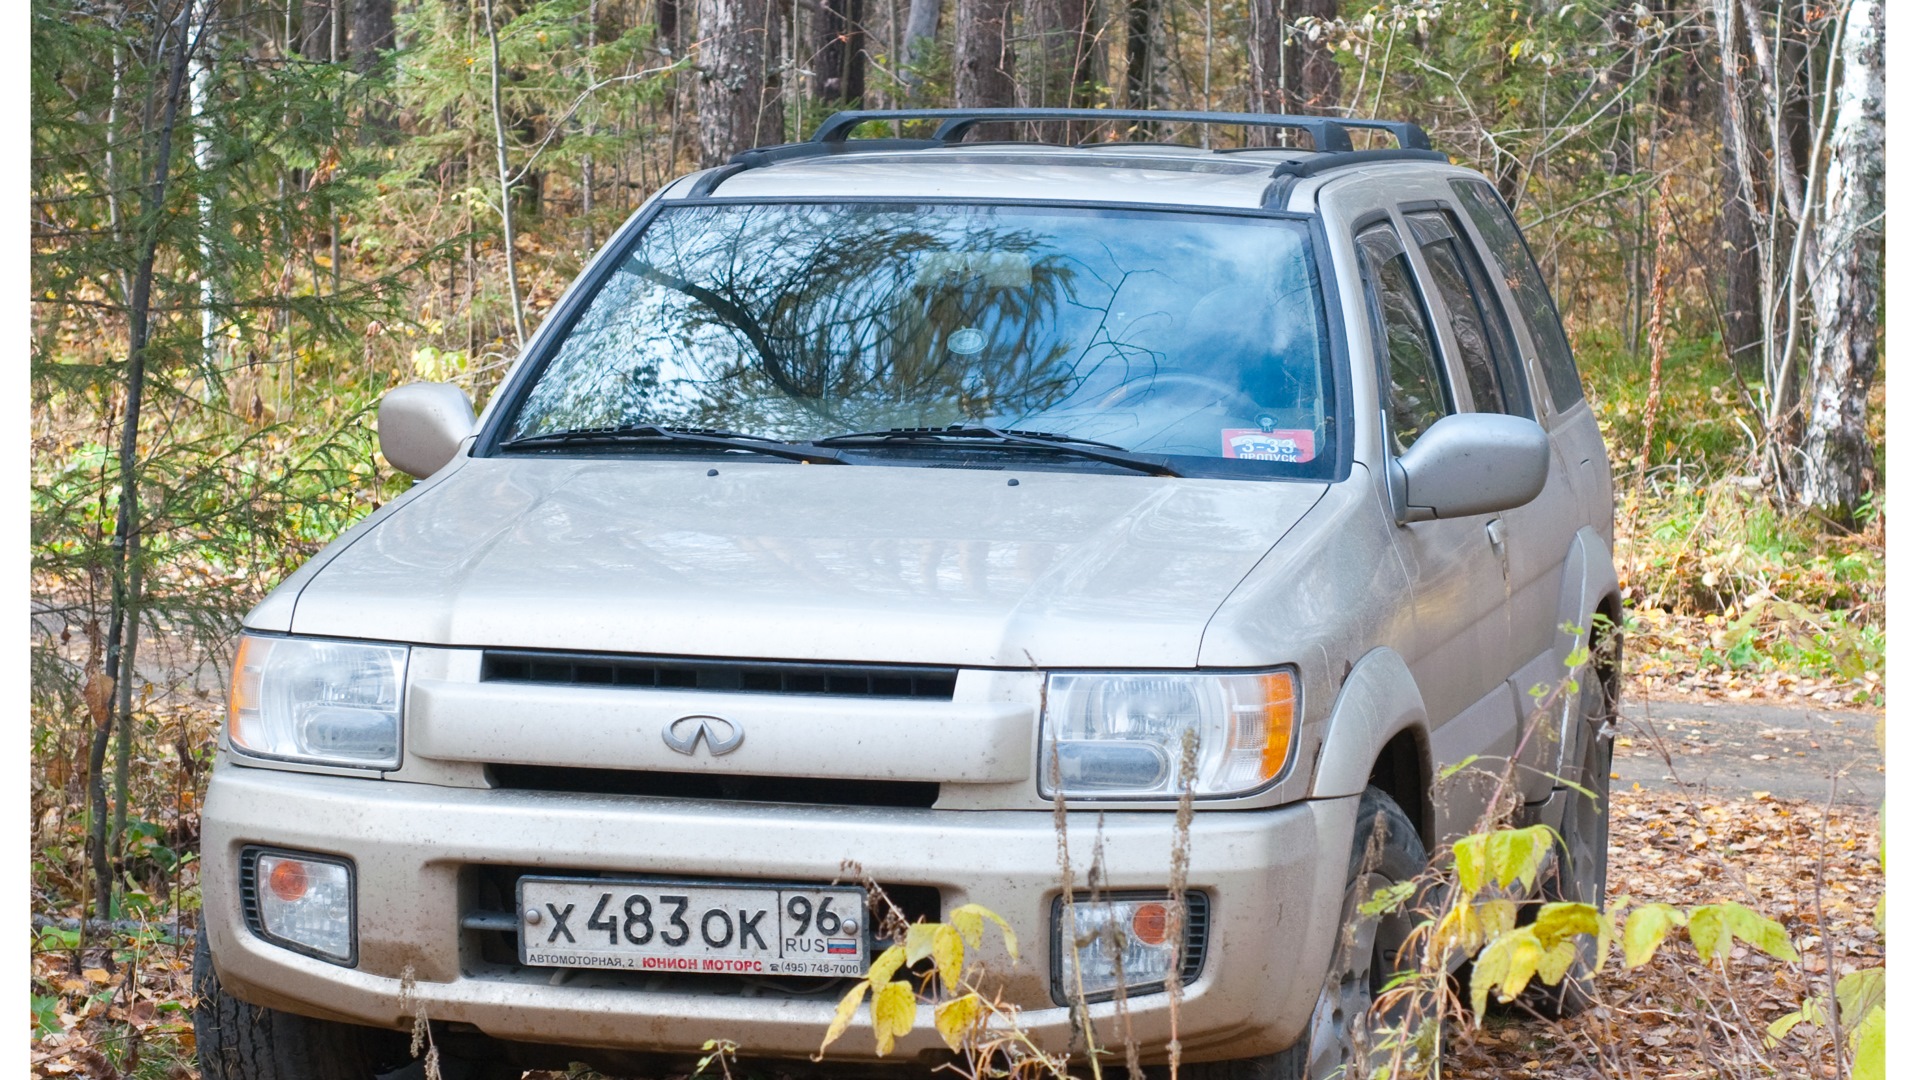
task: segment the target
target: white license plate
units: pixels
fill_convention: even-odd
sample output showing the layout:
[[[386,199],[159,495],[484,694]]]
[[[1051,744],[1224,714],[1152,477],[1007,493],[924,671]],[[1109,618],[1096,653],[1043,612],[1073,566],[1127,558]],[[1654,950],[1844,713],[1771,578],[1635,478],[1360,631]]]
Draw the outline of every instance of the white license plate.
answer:
[[[790,885],[746,885],[591,878],[522,877],[518,885],[521,963],[536,966],[827,977],[864,976],[867,964],[866,903],[861,888]]]

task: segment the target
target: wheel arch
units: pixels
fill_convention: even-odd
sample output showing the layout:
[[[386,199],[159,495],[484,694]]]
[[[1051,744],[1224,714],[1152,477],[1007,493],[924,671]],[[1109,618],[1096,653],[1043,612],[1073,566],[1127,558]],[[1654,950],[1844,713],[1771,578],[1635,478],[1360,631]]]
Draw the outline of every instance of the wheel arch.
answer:
[[[1595,643],[1596,615],[1604,616],[1615,629],[1623,626],[1624,614],[1622,589],[1609,547],[1590,525],[1576,532],[1567,552],[1558,601],[1559,622],[1555,642],[1555,653],[1563,658],[1580,645]]]
[[[1315,769],[1311,798],[1335,798],[1361,795],[1369,785],[1379,788],[1391,797],[1412,820],[1427,843],[1433,842],[1434,816],[1431,803],[1432,768],[1427,710],[1405,661],[1393,650],[1381,646],[1364,654],[1344,680],[1328,720],[1325,738]]]

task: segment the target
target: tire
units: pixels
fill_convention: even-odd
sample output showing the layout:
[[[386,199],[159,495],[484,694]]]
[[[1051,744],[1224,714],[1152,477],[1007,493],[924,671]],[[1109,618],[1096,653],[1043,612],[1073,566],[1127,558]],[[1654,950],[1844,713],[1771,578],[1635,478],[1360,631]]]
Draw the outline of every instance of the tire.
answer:
[[[249,1004],[224,992],[213,966],[204,933],[197,937],[193,963],[193,982],[196,998],[193,1013],[196,1053],[203,1080],[366,1080],[409,1063],[408,1038],[400,1033],[311,1018]]]
[[[1613,749],[1612,725],[1618,696],[1604,671],[1592,666],[1583,669],[1580,684],[1580,710],[1585,722],[1576,727],[1583,741],[1578,784],[1585,792],[1569,788],[1559,828],[1562,843],[1556,846],[1555,870],[1541,888],[1543,902],[1585,902],[1604,909],[1606,894],[1611,766]],[[1577,959],[1558,985],[1550,987],[1537,983],[1528,990],[1528,1005],[1552,1018],[1574,1016],[1593,1005],[1597,941],[1585,934],[1577,940]]]
[[[1350,855],[1341,936],[1334,949],[1309,1026],[1291,1048],[1261,1057],[1229,1061],[1184,1063],[1180,1074],[1193,1080],[1326,1080],[1367,1076],[1368,1072],[1357,1060],[1365,1056],[1359,1042],[1365,1016],[1393,968],[1393,956],[1411,931],[1411,921],[1404,910],[1375,919],[1357,915],[1357,906],[1381,886],[1416,879],[1426,867],[1427,854],[1417,829],[1398,805],[1381,790],[1368,786],[1361,798]],[[1377,828],[1381,834],[1369,866],[1369,853]]]

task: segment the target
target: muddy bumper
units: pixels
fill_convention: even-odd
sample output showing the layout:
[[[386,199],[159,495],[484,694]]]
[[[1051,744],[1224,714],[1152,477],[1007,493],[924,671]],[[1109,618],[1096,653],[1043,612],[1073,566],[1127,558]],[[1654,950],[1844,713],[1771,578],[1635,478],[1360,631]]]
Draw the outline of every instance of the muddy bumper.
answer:
[[[1021,946],[1015,962],[989,934],[983,988],[1001,987],[1040,1046],[1058,1051],[1072,1044],[1071,1014],[1053,991],[1051,919],[1061,879],[1055,823],[1047,812],[808,807],[456,788],[223,765],[216,772],[205,808],[203,851],[204,928],[221,981],[234,995],[262,1006],[382,1027],[409,1027],[415,1010],[510,1041],[692,1055],[708,1038],[732,1039],[746,1056],[802,1057],[815,1052],[835,1010],[838,987],[797,994],[726,976],[656,979],[524,966],[500,955],[501,931],[473,928],[480,880],[505,872],[660,875],[684,879],[809,883],[848,880],[842,865],[851,859],[878,882],[937,890],[941,911],[976,902],[1005,916]],[[1192,821],[1189,884],[1208,899],[1206,963],[1182,995],[1177,1026],[1187,1060],[1241,1057],[1282,1049],[1303,1031],[1332,951],[1357,799],[1337,799],[1264,810],[1200,811]],[[351,968],[271,944],[249,928],[241,900],[241,854],[254,846],[341,856],[354,866],[357,955]],[[1173,813],[1113,812],[1103,817],[1101,862],[1113,890],[1166,888],[1173,838]],[[1170,1035],[1165,994],[1134,992],[1128,1004],[1132,1028],[1148,1055]],[[1096,816],[1075,813],[1066,830],[1079,879],[1094,855]],[[894,1053],[902,1057],[943,1052],[925,1007],[913,1032]],[[873,1061],[864,1013],[830,1055]],[[1118,1045],[1113,1002],[1091,1006],[1099,1039]],[[414,983],[410,1006],[401,1004],[404,978]]]

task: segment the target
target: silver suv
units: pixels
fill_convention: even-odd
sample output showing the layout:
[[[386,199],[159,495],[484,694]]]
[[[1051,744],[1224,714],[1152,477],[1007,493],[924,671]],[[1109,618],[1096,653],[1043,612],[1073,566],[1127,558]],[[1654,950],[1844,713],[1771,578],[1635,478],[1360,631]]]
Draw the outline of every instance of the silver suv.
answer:
[[[1042,1048],[1074,1046],[1073,962],[1098,1031],[1124,1003],[1147,1058],[1170,1037],[1169,971],[1185,982],[1177,1025],[1188,1075],[1279,1080],[1333,1075],[1355,1053],[1352,1021],[1380,989],[1407,919],[1359,923],[1357,948],[1335,948],[1359,895],[1411,874],[1488,806],[1484,786],[1434,783],[1447,763],[1518,756],[1520,814],[1567,837],[1550,890],[1592,901],[1605,883],[1610,651],[1596,649],[1538,737],[1521,735],[1594,627],[1619,618],[1609,463],[1552,299],[1503,200],[1481,175],[1449,164],[1413,125],[1271,115],[935,110],[837,115],[809,142],[757,150],[667,186],[637,212],[562,299],[478,420],[461,390],[423,383],[391,391],[378,415],[385,457],[422,481],[340,537],[248,615],[205,814],[198,1048],[208,1078],[363,1077],[405,1064],[414,1019],[428,1017],[447,1072],[489,1077],[578,1060],[615,1072],[673,1067],[715,1037],[772,1060],[813,1054],[845,989],[898,928],[872,907],[875,885],[912,921],[976,903],[1003,915],[1025,948],[1000,964],[1001,986]],[[980,122],[1106,123],[1118,119],[1294,128],[1309,147],[1217,152],[1171,144],[965,142]],[[1080,884],[1100,843],[1101,893],[1063,906],[1055,807]],[[1176,805],[1193,798],[1185,891],[1169,890]],[[941,119],[931,139],[852,137],[862,124]],[[895,1055],[934,1064],[946,1053],[925,1016]],[[1119,927],[1126,949],[1103,962],[1087,926]],[[1391,134],[1399,149],[1354,151],[1349,128]],[[849,1038],[828,1060],[873,1059]]]

